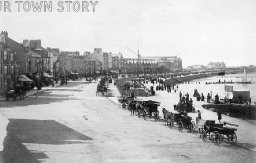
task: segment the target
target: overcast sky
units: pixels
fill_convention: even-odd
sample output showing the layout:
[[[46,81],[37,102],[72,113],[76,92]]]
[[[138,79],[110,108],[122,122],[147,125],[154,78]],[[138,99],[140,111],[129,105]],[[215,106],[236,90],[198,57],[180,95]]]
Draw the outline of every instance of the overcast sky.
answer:
[[[21,43],[23,39],[41,39],[43,47],[56,47],[61,49],[70,51],[77,50],[81,52],[88,51],[92,52],[94,48],[101,48],[106,52],[122,52],[125,57],[137,57],[125,47],[128,47],[137,53],[139,39],[139,46],[142,56],[178,56],[182,58],[184,67],[196,64],[207,64],[211,61],[224,61],[227,66],[235,66],[256,64],[256,0],[97,0],[99,1],[95,8],[95,12],[64,12],[60,13],[56,11],[57,6],[57,2],[53,0],[53,12],[48,13],[18,12],[17,11],[7,12],[0,11],[0,30],[8,31],[9,37]]]

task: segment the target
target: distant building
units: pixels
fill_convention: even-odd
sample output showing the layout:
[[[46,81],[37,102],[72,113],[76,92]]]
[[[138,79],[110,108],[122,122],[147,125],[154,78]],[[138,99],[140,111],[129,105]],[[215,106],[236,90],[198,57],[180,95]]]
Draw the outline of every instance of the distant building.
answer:
[[[189,66],[185,69],[190,70],[195,70],[206,69],[206,66],[202,65],[191,65],[193,66]]]
[[[90,58],[90,60],[94,60],[95,62],[95,72],[97,73],[101,73],[103,69],[103,53],[101,48],[95,48],[93,53],[87,52],[84,53],[84,57],[85,56],[88,58]]]
[[[182,69],[182,62],[181,58],[180,58],[176,56],[155,56],[151,57],[151,56],[149,57],[141,57],[140,60],[141,64],[142,62],[147,63],[155,63],[153,64],[157,63],[159,67],[164,66],[169,69],[171,70],[178,69]],[[132,58],[126,58],[126,60],[131,61],[137,62],[138,59]]]
[[[211,62],[207,64],[207,68],[210,69],[218,68],[223,69],[221,68],[226,68],[226,66],[224,62]]]
[[[104,71],[108,71],[112,69],[112,53],[109,53],[103,52],[103,69]]]
[[[96,64],[95,66],[96,60],[94,59],[92,59],[88,57],[84,56],[82,57],[84,57],[85,67],[85,74],[86,76],[90,76],[95,75],[95,74],[96,68],[95,70]]]
[[[119,52],[118,54],[112,54],[112,70],[116,72],[122,71],[123,67],[123,58],[122,53]]]
[[[71,73],[72,69],[72,56],[77,55],[80,53],[78,52],[79,53],[75,52],[61,51],[60,56],[59,54],[60,68],[60,72],[63,72],[61,73],[66,74]]]

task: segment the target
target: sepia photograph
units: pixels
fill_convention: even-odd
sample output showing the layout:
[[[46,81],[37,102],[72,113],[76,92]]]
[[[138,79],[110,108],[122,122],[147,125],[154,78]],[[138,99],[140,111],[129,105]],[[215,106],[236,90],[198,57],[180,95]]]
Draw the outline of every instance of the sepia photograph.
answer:
[[[256,0],[45,0],[0,0],[0,163],[160,163],[256,163]]]

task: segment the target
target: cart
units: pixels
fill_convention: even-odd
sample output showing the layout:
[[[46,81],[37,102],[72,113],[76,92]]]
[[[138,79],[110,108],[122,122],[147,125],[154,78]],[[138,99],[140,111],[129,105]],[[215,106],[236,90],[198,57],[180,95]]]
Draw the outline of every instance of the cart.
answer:
[[[227,124],[235,126],[239,127],[238,126],[238,125],[233,124],[225,122],[223,123],[225,124],[215,124],[215,121],[213,120],[207,120],[205,123],[204,128],[200,135],[201,139],[204,141],[206,141],[207,138],[215,143],[215,145],[218,145],[224,141],[230,144],[236,144],[237,140],[237,136],[235,132],[236,130],[237,132],[237,128],[232,127],[228,127],[226,126]]]
[[[158,120],[159,119],[159,115],[158,106],[160,106],[160,102],[152,101],[153,100],[149,100],[147,101],[142,101],[142,106],[141,104],[142,108],[140,114],[142,113],[145,120],[146,118],[147,117],[152,118],[152,117],[156,119],[154,120]],[[139,113],[138,114],[139,116]]]
[[[184,112],[181,112],[177,113],[173,113],[173,120],[171,120],[170,125],[170,127],[173,127],[174,125],[178,125],[178,130],[181,132],[183,132],[184,129],[189,129],[187,130],[192,131],[194,127],[193,123],[192,122],[192,118],[185,113]]]

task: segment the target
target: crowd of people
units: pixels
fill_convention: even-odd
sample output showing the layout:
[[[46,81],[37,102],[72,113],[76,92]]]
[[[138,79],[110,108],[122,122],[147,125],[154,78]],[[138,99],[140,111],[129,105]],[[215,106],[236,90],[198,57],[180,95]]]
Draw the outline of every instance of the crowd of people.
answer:
[[[180,112],[193,112],[195,111],[193,106],[193,102],[192,98],[190,98],[188,93],[187,93],[184,95],[182,95],[181,91],[179,94],[179,102],[175,107],[174,105],[174,109],[179,111]]]

